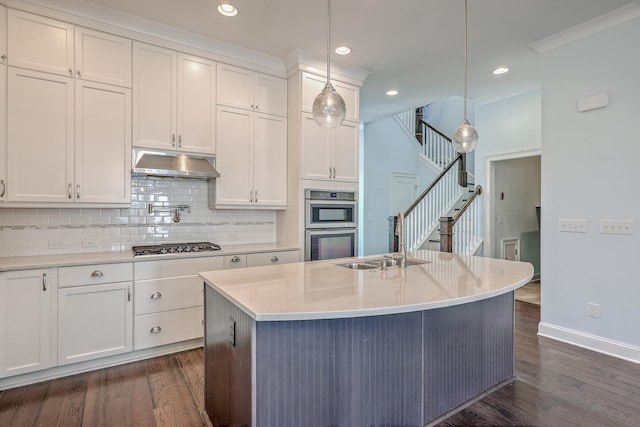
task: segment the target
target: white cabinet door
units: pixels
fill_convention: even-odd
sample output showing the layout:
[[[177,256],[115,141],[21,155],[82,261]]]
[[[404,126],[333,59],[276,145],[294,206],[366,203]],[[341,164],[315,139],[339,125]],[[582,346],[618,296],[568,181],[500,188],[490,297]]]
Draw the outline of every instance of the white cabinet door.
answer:
[[[311,113],[314,100],[317,96],[324,88],[326,84],[326,77],[321,77],[316,75],[303,72],[301,78],[302,91],[301,92],[301,108],[303,112]],[[357,122],[359,119],[359,88],[349,84],[333,80],[331,82],[334,88],[344,100],[346,108],[346,113],[345,120]]]
[[[131,133],[131,90],[126,88],[76,80],[75,157],[75,181],[74,196],[78,202],[95,203],[130,203]]]
[[[177,75],[177,55],[175,51],[141,43],[133,42],[133,146],[163,149],[176,149]]]
[[[300,261],[299,256],[299,251],[296,250],[292,251],[285,251],[271,252],[247,254],[247,267],[283,264],[296,262]]]
[[[178,149],[185,151],[198,153],[211,154],[215,153],[215,100],[216,66],[214,62],[197,57],[179,54],[178,59],[178,72],[177,127]]]
[[[217,87],[217,104],[232,107],[250,110],[253,110],[254,99],[253,92],[253,85],[254,73],[248,70],[241,68],[219,63],[217,69],[218,74]]]
[[[311,114],[303,113],[301,117],[301,161],[302,163],[301,168],[302,172],[300,176],[304,179],[325,180],[331,180],[333,173],[332,168],[331,131],[317,125]]]
[[[287,117],[287,82],[283,79],[267,75],[256,73],[254,83],[254,99],[255,111],[263,113]]]
[[[70,24],[17,10],[11,9],[8,12],[8,39],[9,49],[8,60],[10,66],[26,68],[72,77],[74,69],[74,27]]]
[[[133,349],[133,317],[132,282],[72,287],[58,290],[58,366],[128,352]]]
[[[349,181],[358,182],[359,139],[358,137],[359,133],[358,124],[344,121],[342,125],[336,128],[332,131],[333,135],[333,156],[334,180],[341,181]]]
[[[66,203],[73,201],[74,123],[74,81],[70,78],[27,70],[9,68],[8,102],[8,169],[7,188],[9,201],[28,201]]]
[[[6,62],[7,54],[6,25],[7,11],[5,5],[0,5],[0,202],[6,201],[7,165],[7,100],[7,69]]]
[[[75,76],[82,79],[131,88],[132,83],[132,43],[130,39],[80,27],[76,27],[75,32]]]
[[[254,204],[264,206],[286,206],[287,190],[287,118],[265,114],[255,113],[254,118],[253,165],[253,178]]]
[[[52,284],[49,279],[54,277],[50,270],[28,270],[0,273],[0,378],[49,368],[51,351],[50,306]]]
[[[253,113],[243,109],[218,106],[217,111],[217,132],[216,136],[217,144],[216,166],[221,176],[216,179],[216,205],[237,205],[244,206],[252,204],[253,180],[253,171],[251,166],[253,131]]]

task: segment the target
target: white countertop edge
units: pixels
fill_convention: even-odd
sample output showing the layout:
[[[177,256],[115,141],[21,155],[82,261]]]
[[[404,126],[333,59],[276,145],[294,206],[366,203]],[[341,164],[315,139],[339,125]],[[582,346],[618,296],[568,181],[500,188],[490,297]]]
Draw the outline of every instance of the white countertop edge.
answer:
[[[91,264],[107,264],[129,262],[141,262],[168,259],[207,257],[214,257],[254,253],[277,252],[300,250],[300,247],[281,245],[274,243],[262,243],[260,244],[233,245],[223,246],[221,251],[209,252],[151,255],[134,257],[131,250],[119,251],[77,253],[65,254],[41,255],[10,257],[0,257],[0,272],[47,268],[51,268],[86,265]]]
[[[257,322],[276,321],[319,320],[361,317],[388,315],[422,311],[450,307],[483,300],[488,299],[511,292],[523,286],[529,282],[533,276],[533,269],[526,279],[493,291],[464,297],[416,304],[397,306],[382,307],[354,310],[330,311],[306,312],[284,313],[256,313],[234,298],[226,292],[204,278],[206,284],[230,301]]]

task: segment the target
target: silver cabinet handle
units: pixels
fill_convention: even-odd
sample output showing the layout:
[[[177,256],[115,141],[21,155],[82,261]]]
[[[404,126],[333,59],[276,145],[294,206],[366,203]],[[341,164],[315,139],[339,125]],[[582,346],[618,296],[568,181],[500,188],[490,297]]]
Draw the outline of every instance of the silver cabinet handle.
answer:
[[[181,147],[182,145],[182,140],[181,135],[178,135],[178,147]]]
[[[271,259],[271,262],[274,263],[275,263],[279,262],[279,258],[277,256],[273,256]]]
[[[76,187],[76,198],[79,199],[80,199],[81,196],[80,185],[79,183]]]
[[[253,203],[254,202],[253,195],[253,190],[251,190],[250,193],[250,203]]]
[[[42,275],[42,281],[43,291],[46,291],[47,289],[47,275],[48,274],[44,273]]]
[[[131,301],[131,288],[129,285],[127,288],[127,301]]]
[[[255,105],[255,110],[259,110],[259,106],[257,105]]]
[[[150,295],[150,298],[155,300],[156,299],[160,299],[162,296],[163,295],[159,292],[155,292]]]
[[[335,179],[336,177],[336,170],[334,166],[332,169],[333,170],[333,174],[332,178]]]
[[[176,135],[174,134],[172,134],[171,140],[172,146],[176,147]]]
[[[77,75],[80,79],[81,77],[81,71],[78,70],[77,73]]]
[[[258,204],[258,192],[256,189],[255,194],[254,200],[256,204],[257,202]]]
[[[8,55],[4,54],[0,56],[0,59],[3,61],[1,62],[5,62],[7,58],[7,56]]]
[[[69,68],[68,71],[71,77],[72,75],[73,77],[73,72],[72,68]]]
[[[0,180],[0,185],[2,185],[2,190],[0,194],[0,198],[3,197],[4,197],[6,190],[6,185],[4,180]]]
[[[72,199],[73,195],[72,194],[72,184],[70,183],[68,183],[68,198],[71,199]]]
[[[149,332],[153,334],[155,334],[160,333],[162,329],[161,328],[160,326],[155,326],[151,328]]]
[[[235,256],[231,258],[230,262],[235,263],[240,262],[240,257],[236,256]]]
[[[94,278],[98,277],[102,277],[104,276],[103,272],[99,270],[96,270],[91,273],[91,277],[95,277]]]
[[[332,178],[332,167],[329,167],[329,178]]]

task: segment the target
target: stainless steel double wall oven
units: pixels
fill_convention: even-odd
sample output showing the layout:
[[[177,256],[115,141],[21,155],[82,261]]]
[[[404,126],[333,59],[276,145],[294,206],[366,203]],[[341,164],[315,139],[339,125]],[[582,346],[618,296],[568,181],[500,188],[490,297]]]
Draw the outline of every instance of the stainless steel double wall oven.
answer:
[[[357,256],[357,223],[358,219],[357,204],[357,191],[314,190],[308,188],[305,192],[306,207],[305,212],[305,260],[309,261],[347,257]]]

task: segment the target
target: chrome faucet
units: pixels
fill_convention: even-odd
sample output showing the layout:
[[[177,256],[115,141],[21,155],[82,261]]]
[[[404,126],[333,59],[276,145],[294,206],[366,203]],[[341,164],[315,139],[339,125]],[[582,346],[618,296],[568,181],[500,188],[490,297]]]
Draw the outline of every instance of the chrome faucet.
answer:
[[[399,212],[395,230],[395,233],[398,237],[398,252],[395,258],[400,261],[400,267],[406,267],[406,244],[405,237],[404,216],[404,212]]]

